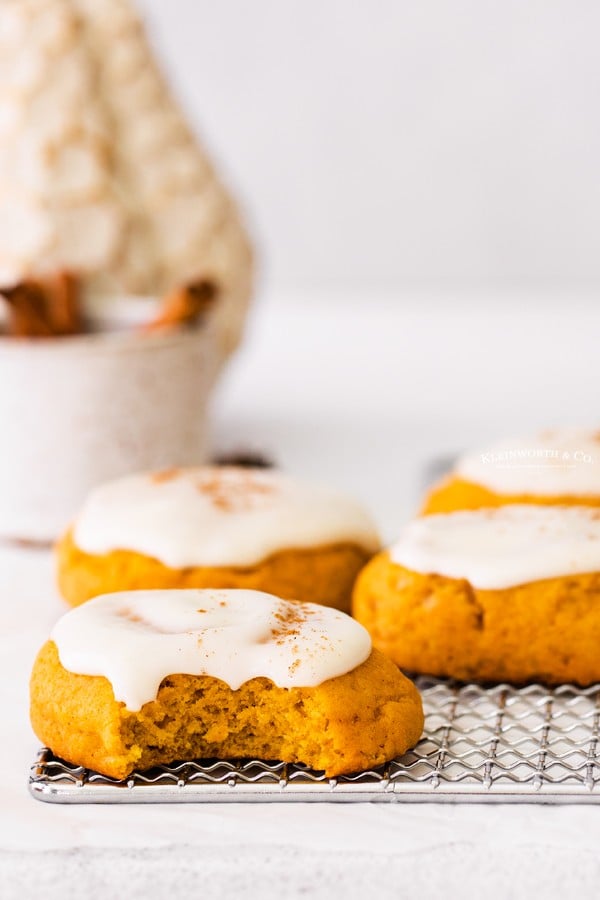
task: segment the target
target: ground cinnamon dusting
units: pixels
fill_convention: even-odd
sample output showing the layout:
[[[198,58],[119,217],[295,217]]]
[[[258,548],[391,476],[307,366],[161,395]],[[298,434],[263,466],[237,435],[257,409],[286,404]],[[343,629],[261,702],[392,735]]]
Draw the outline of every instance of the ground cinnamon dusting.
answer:
[[[288,638],[297,638],[300,634],[302,625],[306,623],[313,611],[305,608],[300,603],[294,604],[282,605],[274,615],[274,617],[278,624],[276,628],[272,629],[271,636],[277,645],[283,645]]]
[[[154,483],[159,484],[167,482],[173,480],[178,477],[180,470],[176,468],[170,468],[162,470],[156,472],[151,475],[151,481]]]
[[[117,611],[117,615],[125,619],[130,622],[135,623],[140,623],[144,620],[138,615],[134,613],[128,608],[123,608]]]
[[[161,634],[170,634],[171,632],[167,629],[162,628],[146,619],[141,615],[135,613],[130,609],[126,607],[116,610],[116,615],[131,623],[141,626],[147,630]]]
[[[236,512],[249,510],[257,506],[260,501],[275,492],[275,486],[257,481],[251,472],[223,467],[219,470],[214,470],[209,474],[200,478],[196,484],[197,490],[208,498],[215,507],[225,512]]]

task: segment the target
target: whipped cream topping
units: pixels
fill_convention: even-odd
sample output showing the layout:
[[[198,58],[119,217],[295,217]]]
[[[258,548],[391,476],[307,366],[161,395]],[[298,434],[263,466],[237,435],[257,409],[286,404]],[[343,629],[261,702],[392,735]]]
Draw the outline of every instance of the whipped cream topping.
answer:
[[[336,610],[309,603],[291,603],[266,593],[247,590],[166,590],[126,592],[100,596],[67,613],[55,625],[51,637],[57,646],[61,665],[72,673],[106,677],[112,685],[115,698],[133,712],[155,699],[162,679],[175,674],[205,675],[220,679],[234,690],[253,678],[266,677],[282,688],[312,687],[353,670],[368,658],[371,651],[371,640],[366,630],[350,617]]]
[[[354,543],[373,553],[380,547],[373,521],[358,503],[327,488],[303,483],[274,472],[257,469],[207,466],[133,475],[101,486],[90,495],[74,525],[74,541],[84,552],[100,555],[119,549],[134,551],[157,559],[173,569],[194,566],[241,566],[257,564],[280,550],[345,542]]]
[[[600,509],[582,507],[519,505],[515,504],[499,508],[426,516],[408,524],[390,551],[392,561],[410,570],[425,574],[437,574],[455,579],[467,579],[475,588],[495,590],[548,578],[600,571]]]
[[[600,430],[570,429],[561,429],[543,432],[531,438],[504,441],[484,450],[463,456],[457,463],[454,474],[461,478],[478,484],[500,494],[521,494],[547,496],[571,495],[576,496],[600,496]]]

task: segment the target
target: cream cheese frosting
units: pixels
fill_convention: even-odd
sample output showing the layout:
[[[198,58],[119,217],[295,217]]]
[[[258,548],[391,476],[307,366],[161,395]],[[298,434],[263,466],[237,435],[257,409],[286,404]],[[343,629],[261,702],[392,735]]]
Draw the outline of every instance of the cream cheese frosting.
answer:
[[[436,574],[455,579],[465,579],[478,589],[499,590],[521,584],[544,579],[600,571],[600,510],[588,507],[516,505],[427,516],[410,522],[389,552],[392,561],[410,570],[425,574]]]
[[[562,429],[546,431],[530,438],[506,440],[487,449],[463,456],[456,465],[454,474],[461,478],[475,483],[501,494],[521,494],[547,496],[600,496],[600,429]]]
[[[337,610],[310,603],[291,603],[266,593],[248,590],[206,590],[167,590],[123,592],[100,596],[67,613],[55,625],[50,638],[56,643],[61,663],[65,669],[76,674],[103,676],[111,683],[115,698],[133,712],[155,699],[162,679],[175,674],[205,675],[220,679],[234,690],[253,678],[266,677],[282,688],[312,687],[353,670],[368,658],[371,651],[371,641],[367,631],[356,621]]]
[[[101,486],[90,495],[74,525],[73,537],[76,545],[89,554],[102,555],[114,550],[125,549],[155,558],[171,569],[198,566],[242,566],[258,564],[277,551],[338,543],[354,543],[373,553],[379,548],[379,539],[372,519],[356,501],[324,487],[304,483],[275,472],[232,467],[199,467],[133,475]]]

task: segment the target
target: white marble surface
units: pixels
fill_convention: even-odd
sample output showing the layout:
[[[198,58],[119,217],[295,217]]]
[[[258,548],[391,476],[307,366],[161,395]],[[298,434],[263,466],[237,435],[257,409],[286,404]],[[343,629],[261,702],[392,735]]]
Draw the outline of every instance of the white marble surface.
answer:
[[[26,792],[27,769],[38,745],[27,722],[27,680],[33,656],[63,607],[54,589],[50,554],[6,548],[0,549],[0,691],[2,710],[0,825],[0,896],[4,898],[135,897],[329,897],[342,891],[349,897],[512,897],[595,897],[600,876],[600,808],[594,807],[395,805],[230,805],[62,807],[36,803]],[[249,445],[271,452],[289,471],[317,476],[353,490],[371,505],[389,539],[414,506],[425,481],[428,460],[512,431],[545,424],[584,423],[598,416],[600,310],[592,312],[572,298],[554,299],[541,319],[514,296],[489,307],[450,299],[435,312],[424,299],[374,306],[368,315],[335,302],[312,306],[264,304],[257,314],[251,339],[233,367],[215,402],[215,444],[224,449]]]

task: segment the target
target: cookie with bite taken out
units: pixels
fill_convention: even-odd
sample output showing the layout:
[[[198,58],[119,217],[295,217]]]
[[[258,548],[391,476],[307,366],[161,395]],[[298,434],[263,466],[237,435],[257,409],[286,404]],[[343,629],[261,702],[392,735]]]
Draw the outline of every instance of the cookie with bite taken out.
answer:
[[[423,727],[423,710],[417,689],[383,653],[373,649],[367,631],[346,614],[320,605],[288,602],[267,594],[241,590],[184,590],[116,593],[97,598],[67,613],[56,625],[49,640],[38,653],[31,677],[31,720],[36,735],[59,757],[117,779],[156,765],[200,758],[257,758],[301,762],[332,776],[367,769],[400,755],[419,741]]]

